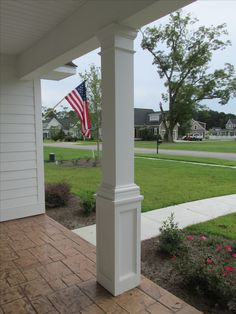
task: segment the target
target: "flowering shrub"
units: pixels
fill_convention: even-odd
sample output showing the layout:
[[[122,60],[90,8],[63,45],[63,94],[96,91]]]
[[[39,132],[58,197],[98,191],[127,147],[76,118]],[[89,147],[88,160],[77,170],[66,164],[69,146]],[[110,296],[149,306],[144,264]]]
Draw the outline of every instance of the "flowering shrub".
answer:
[[[226,307],[236,314],[236,243],[211,236],[208,238],[203,235],[187,235],[185,240],[187,249],[185,253],[177,259],[177,266],[178,270],[182,276],[185,284],[199,294],[204,294],[213,299],[219,304]]]
[[[171,213],[171,216],[166,219],[163,223],[162,227],[159,229],[161,233],[159,237],[159,248],[161,251],[171,255],[175,255],[180,253],[183,249],[183,241],[184,237],[183,236],[183,232],[178,228],[178,224],[174,222],[174,215],[175,214]]]

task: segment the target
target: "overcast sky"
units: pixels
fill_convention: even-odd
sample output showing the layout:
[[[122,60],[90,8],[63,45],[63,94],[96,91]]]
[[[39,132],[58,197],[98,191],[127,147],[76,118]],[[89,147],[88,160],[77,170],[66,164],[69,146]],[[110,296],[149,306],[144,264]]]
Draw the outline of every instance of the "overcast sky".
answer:
[[[199,0],[182,9],[186,13],[190,13],[199,19],[199,25],[203,25],[207,26],[227,23],[227,28],[232,45],[225,50],[220,52],[216,52],[212,61],[212,68],[222,68],[226,62],[233,64],[236,69],[236,0]],[[135,71],[134,94],[135,98],[134,105],[137,108],[151,108],[155,110],[159,110],[158,104],[161,98],[161,94],[164,90],[163,84],[160,80],[156,71],[156,67],[152,65],[153,58],[149,52],[145,51],[140,47],[141,39],[140,33],[135,40]],[[42,105],[48,107],[52,107],[82,81],[77,75],[58,82],[54,81],[42,80]],[[82,72],[86,69],[93,63],[100,67],[100,57],[98,53],[100,49],[98,49],[78,59],[73,61],[78,67],[78,72]],[[236,99],[234,99],[224,106],[218,104],[217,100],[213,100],[205,103],[210,109],[227,113],[232,113],[236,114]],[[154,25],[160,23],[165,23],[169,20],[167,16],[149,25]]]

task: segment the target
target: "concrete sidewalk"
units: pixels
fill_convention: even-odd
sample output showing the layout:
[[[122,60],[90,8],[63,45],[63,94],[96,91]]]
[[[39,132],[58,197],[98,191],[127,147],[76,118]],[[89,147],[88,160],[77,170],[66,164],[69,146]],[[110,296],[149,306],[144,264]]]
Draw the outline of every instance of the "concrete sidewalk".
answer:
[[[159,235],[159,229],[161,226],[163,221],[167,219],[172,213],[174,213],[175,221],[179,223],[179,227],[183,228],[193,224],[206,221],[224,215],[236,212],[236,193],[231,195],[223,196],[200,200],[181,204],[164,208],[153,210],[146,213],[141,213],[141,240],[145,240]],[[85,239],[92,244],[96,245],[96,224],[89,226],[73,230],[77,234],[81,237]]]

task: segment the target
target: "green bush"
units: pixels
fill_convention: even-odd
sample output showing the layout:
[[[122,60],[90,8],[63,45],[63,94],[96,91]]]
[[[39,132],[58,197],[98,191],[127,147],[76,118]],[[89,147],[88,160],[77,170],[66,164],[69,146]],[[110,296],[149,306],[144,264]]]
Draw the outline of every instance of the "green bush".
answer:
[[[178,255],[183,249],[183,241],[184,237],[183,236],[183,232],[178,228],[178,224],[174,222],[174,215],[175,214],[171,213],[171,216],[166,219],[163,223],[162,227],[159,229],[161,233],[159,237],[159,250],[168,254],[173,255]]]
[[[70,187],[68,183],[64,182],[60,183],[58,183],[46,184],[45,189],[45,200],[46,208],[52,208],[64,206],[67,204],[70,196]]]
[[[92,213],[93,212],[95,212],[96,208],[96,202],[95,197],[93,192],[86,192],[80,196],[80,201],[81,205],[83,208],[86,215],[88,215]]]
[[[156,140],[156,135],[153,134],[153,130],[149,128],[142,128],[144,129],[140,129],[140,133],[141,139],[145,141],[149,141]]]

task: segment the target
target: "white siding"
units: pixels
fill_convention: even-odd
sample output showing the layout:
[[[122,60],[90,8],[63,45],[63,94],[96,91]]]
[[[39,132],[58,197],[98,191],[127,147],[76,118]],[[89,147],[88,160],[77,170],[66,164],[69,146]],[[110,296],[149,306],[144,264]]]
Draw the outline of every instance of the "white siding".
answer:
[[[0,75],[0,221],[24,217],[39,214],[45,212],[44,199],[44,191],[43,168],[42,136],[41,113],[40,84],[39,80],[33,81],[20,81],[16,76],[15,57],[12,56],[0,55],[0,66],[1,70]]]

